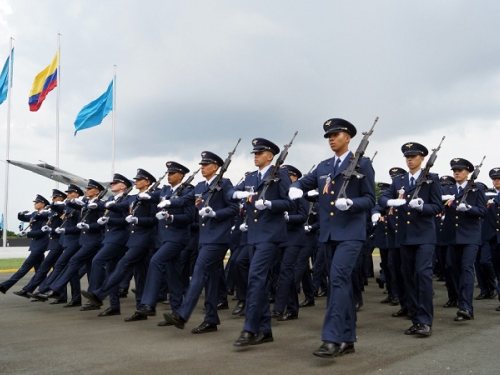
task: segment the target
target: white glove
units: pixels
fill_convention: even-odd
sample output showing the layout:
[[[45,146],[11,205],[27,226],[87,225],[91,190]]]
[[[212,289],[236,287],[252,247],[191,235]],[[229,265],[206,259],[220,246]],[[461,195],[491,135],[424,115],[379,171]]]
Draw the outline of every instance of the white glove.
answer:
[[[138,218],[132,215],[129,215],[124,219],[129,223],[137,224],[138,222]]]
[[[199,215],[203,217],[207,217],[211,218],[216,217],[216,213],[211,207],[207,206],[208,207],[203,208],[199,211]]]
[[[75,198],[71,200],[73,201],[72,202],[81,206],[84,206],[85,205],[85,201],[84,203],[83,198]]]
[[[404,199],[389,199],[387,202],[387,207],[398,207],[402,205],[406,204],[406,200]]]
[[[319,192],[316,190],[311,190],[307,192],[307,196],[310,197],[315,197],[319,195]]]
[[[488,204],[490,205],[494,203],[494,199],[492,198],[488,200],[487,203]]]
[[[168,218],[169,215],[167,211],[161,210],[163,211],[160,211],[155,215],[158,220],[163,220],[167,218]]]
[[[40,229],[44,232],[49,232],[49,234],[52,230],[53,229],[48,226],[48,225],[45,225]]]
[[[245,232],[248,231],[248,225],[244,223],[242,224],[241,224],[239,228],[241,232]]]
[[[289,219],[289,215],[287,211],[285,211],[284,214],[285,221],[287,221],[288,223]]]
[[[419,198],[414,198],[416,199],[412,199],[409,203],[409,207],[416,210],[421,211],[423,208],[423,203],[424,205],[423,199]]]
[[[65,228],[61,228],[59,227],[55,229],[55,232],[58,234],[63,234],[65,232]]]
[[[27,215],[31,212],[27,210],[21,212],[18,214],[23,215]]]
[[[298,199],[302,197],[304,193],[302,189],[297,188],[293,187],[290,187],[288,194],[290,199],[294,200]]]
[[[107,202],[106,201],[105,206],[107,208],[109,208],[116,204],[116,201],[112,200]]]
[[[27,232],[28,231],[22,230],[19,234],[20,237],[22,237],[26,236]]]
[[[64,205],[65,203],[61,201],[55,201],[57,202],[53,202],[52,204],[58,206],[60,205]]]
[[[349,199],[343,198],[339,198],[335,203],[335,205],[339,210],[344,211],[348,210],[353,204],[353,201]]]
[[[237,191],[233,194],[232,198],[235,199],[245,199],[251,196],[255,194],[250,192],[244,191]]]
[[[381,214],[379,213],[375,213],[371,216],[371,220],[373,224],[376,224],[379,220],[381,216]]]
[[[454,200],[455,199],[455,195],[442,195],[442,201]]]
[[[93,210],[97,208],[98,206],[99,205],[95,202],[91,202],[93,203],[89,203],[87,206],[88,209]]]
[[[265,208],[271,209],[272,206],[272,202],[267,200],[265,201],[264,201],[261,199],[255,202],[255,206],[258,210],[262,210],[267,209]]]
[[[109,219],[109,217],[105,216],[101,217],[97,220],[97,222],[99,225],[104,225],[108,223]]]
[[[313,226],[307,225],[305,225],[304,228],[305,232],[308,233],[311,231],[312,227]]]
[[[171,205],[171,201],[169,200],[163,200],[156,206],[159,208],[167,208]]]
[[[85,223],[81,222],[80,221],[77,225],[77,228],[83,230],[89,229],[89,225]]]
[[[146,192],[142,192],[140,193],[139,193],[137,197],[138,197],[139,200],[150,200],[151,198],[151,196]]]
[[[463,212],[467,211],[471,209],[471,206],[465,203],[460,203],[457,208],[457,211],[459,211]]]
[[[45,208],[41,210],[40,213],[42,213],[47,214],[51,212],[50,208]]]

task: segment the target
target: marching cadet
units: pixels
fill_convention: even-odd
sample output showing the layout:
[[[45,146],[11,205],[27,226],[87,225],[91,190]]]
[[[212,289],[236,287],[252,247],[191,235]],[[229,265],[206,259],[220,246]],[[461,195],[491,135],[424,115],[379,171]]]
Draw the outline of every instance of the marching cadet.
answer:
[[[172,304],[172,311],[164,314],[165,322],[182,329],[190,317],[197,304],[201,291],[205,286],[205,317],[203,322],[190,332],[197,334],[206,333],[216,331],[220,321],[217,311],[220,278],[223,271],[223,261],[229,247],[233,217],[238,214],[238,203],[231,201],[227,194],[233,187],[231,180],[223,178],[218,182],[217,170],[224,165],[224,161],[217,155],[205,150],[201,155],[201,172],[205,180],[197,184],[195,188],[186,199],[196,206],[199,216],[199,225],[200,231],[199,244],[200,248],[191,281],[181,306],[175,309]],[[204,204],[210,196],[209,205]],[[213,196],[211,192],[213,188]]]
[[[391,186],[379,199],[379,206],[389,208],[398,206],[396,238],[399,244],[406,291],[407,303],[413,325],[404,332],[408,335],[430,336],[432,332],[433,314],[433,291],[432,286],[433,264],[433,257],[437,238],[434,217],[442,211],[441,192],[438,176],[431,173],[425,177],[427,183],[422,184],[417,198],[412,198],[417,186],[418,179],[423,171],[421,167],[423,161],[428,152],[427,147],[415,142],[408,142],[401,147],[409,172],[393,179]]]
[[[314,171],[291,185],[289,195],[293,200],[302,197],[303,192],[318,188],[320,213],[320,231],[319,242],[323,243],[327,264],[330,269],[330,279],[326,312],[323,327],[322,337],[323,343],[313,354],[320,357],[335,357],[354,352],[354,343],[356,339],[355,324],[356,316],[352,285],[352,273],[366,240],[367,228],[367,213],[375,205],[375,191],[374,172],[369,158],[360,159],[360,172],[365,177],[361,179],[353,178],[345,191],[348,198],[338,198],[337,194],[344,179],[342,173],[348,166],[353,156],[349,149],[349,143],[357,132],[355,126],[344,119],[334,118],[325,122],[323,128],[325,132],[324,137],[328,139],[330,147],[335,154],[332,158],[322,161]]]
[[[474,171],[474,165],[464,158],[454,158],[450,162],[456,184],[447,186],[443,191],[444,196],[448,195],[448,200],[445,204],[444,235],[449,247],[447,254],[447,262],[451,265],[452,273],[452,282],[458,298],[458,312],[454,320],[459,322],[474,319],[474,315],[472,303],[474,288],[474,265],[478,249],[481,244],[481,222],[486,213],[485,191],[476,187],[474,181],[467,181],[468,175]],[[470,183],[474,185],[467,187]]]
[[[129,200],[118,203],[113,200],[107,202],[105,206],[111,211],[128,213],[125,219],[128,224],[129,238],[126,244],[127,248],[127,252],[119,261],[114,271],[105,280],[102,286],[96,290],[82,291],[82,295],[89,299],[90,303],[95,306],[102,306],[104,298],[113,294],[118,295],[119,283],[130,274],[128,273],[133,269],[136,288],[135,294],[136,300],[136,308],[138,308],[143,294],[148,265],[150,260],[149,256],[150,250],[155,246],[156,221],[155,217],[156,211],[156,206],[147,201],[141,201],[135,198],[131,204]],[[139,168],[135,177],[135,188],[139,190],[139,193],[146,192],[152,184],[156,183],[156,178],[144,169]],[[146,319],[147,317],[134,313],[133,315],[124,319],[127,322]]]
[[[103,210],[98,207],[98,195],[106,190],[102,185],[93,179],[89,179],[86,194],[86,199],[75,199],[71,200],[66,203],[69,207],[76,209],[81,209],[80,220],[77,226],[81,231],[79,239],[80,247],[76,253],[72,256],[67,265],[60,275],[48,286],[49,290],[46,294],[38,294],[37,299],[45,299],[49,298],[58,299],[66,287],[66,285],[74,276],[78,274],[82,266],[86,266],[88,276],[90,273],[92,260],[100,248],[103,237],[103,233],[102,226],[97,223],[98,218],[102,216]]]
[[[256,138],[252,141],[254,158],[254,163],[258,170],[248,174],[242,182],[229,191],[228,197],[236,201],[248,198],[247,209],[248,241],[250,262],[246,300],[245,324],[239,338],[233,345],[238,347],[242,347],[272,342],[273,338],[271,327],[271,313],[269,305],[270,281],[270,270],[276,259],[279,244],[287,240],[284,212],[292,210],[293,205],[287,194],[290,184],[290,178],[285,170],[279,170],[278,180],[274,180],[268,185],[264,183],[273,171],[272,160],[280,151],[279,147],[269,140],[262,138]],[[265,186],[268,186],[265,196],[265,200],[258,198]]]
[[[490,193],[487,193],[488,197],[487,206],[487,214],[483,222],[482,235],[482,246],[481,251],[486,253],[485,256],[489,253],[491,256],[492,261],[497,280],[500,280],[500,198],[500,166],[489,170],[489,176],[492,181],[494,190]],[[500,293],[500,281],[498,281],[496,293]],[[500,306],[495,309],[500,312]]]
[[[178,309],[182,303],[183,287],[180,263],[180,255],[189,243],[190,226],[195,219],[195,210],[193,204],[183,199],[194,190],[191,185],[184,186],[182,182],[185,174],[189,173],[189,169],[173,160],[166,163],[168,174],[168,181],[169,185],[149,194],[145,192],[139,194],[138,198],[156,205],[159,209],[156,218],[158,222],[158,238],[161,245],[150,261],[143,295],[136,313],[145,319],[149,316],[155,316],[157,302],[162,284],[166,278],[170,295],[170,303],[173,308]],[[183,202],[177,208],[176,201]],[[170,202],[175,202],[171,207]]]
[[[49,235],[41,229],[45,225],[46,221],[41,213],[44,208],[51,203],[41,195],[37,195],[34,201],[34,205],[35,211],[31,212],[27,211],[20,212],[18,215],[18,219],[24,222],[28,222],[29,226],[21,232],[21,236],[26,236],[31,239],[29,250],[30,253],[17,272],[12,275],[9,279],[0,284],[0,292],[4,294],[33,268],[38,269],[44,259],[44,253],[47,249],[49,241]]]
[[[61,235],[61,239],[63,248],[63,252],[57,260],[52,271],[44,281],[38,286],[39,292],[34,293],[28,292],[28,295],[36,301],[46,301],[46,299],[38,298],[38,294],[48,292],[50,284],[62,273],[72,256],[76,253],[81,246],[79,243],[79,238],[81,231],[77,226],[80,216],[81,209],[76,209],[69,207],[66,204],[63,206],[64,212],[62,216],[62,223],[54,229],[54,233]],[[80,279],[79,275],[74,275],[70,282],[72,293],[72,300],[64,306],[68,308],[81,306]],[[65,202],[69,200],[78,198],[83,196],[84,192],[76,185],[70,184],[65,192],[67,195]],[[52,302],[67,301],[67,290],[63,289],[60,298]]]
[[[281,261],[275,294],[275,302],[271,317],[275,318],[279,321],[286,321],[298,318],[299,305],[298,296],[299,290],[297,287],[300,283],[300,278],[295,279],[294,274],[294,270],[300,253],[303,249],[305,244],[305,232],[304,225],[307,220],[308,212],[308,203],[303,197],[293,202],[293,209],[285,212],[285,220],[287,223],[287,241],[283,244],[284,252]],[[291,165],[284,165],[280,167],[286,170],[292,183],[302,177],[302,173],[298,169]]]
[[[106,210],[103,216],[98,219],[97,223],[105,228],[105,233],[101,248],[97,254],[93,257],[91,271],[89,274],[89,290],[95,290],[102,286],[104,281],[114,270],[118,262],[123,256],[127,250],[126,244],[129,237],[128,224],[125,219],[126,213]],[[122,202],[132,204],[133,198],[127,196],[132,187],[131,181],[121,174],[115,173],[111,185],[111,190],[113,194],[106,202],[100,201],[98,204],[104,211],[105,203],[112,201],[117,203]],[[111,293],[109,298],[110,302],[110,307],[98,314],[98,317],[103,317],[116,315],[120,315],[120,303],[118,293]]]
[[[44,209],[40,215],[48,220],[41,230],[49,234],[49,242],[47,248],[49,252],[27,285],[20,291],[14,292],[14,294],[27,298],[29,298],[28,293],[32,293],[43,281],[64,250],[60,238],[60,234],[53,232],[55,228],[59,227],[62,222],[61,215],[64,210],[64,206],[63,201],[66,199],[67,195],[58,189],[53,189],[52,194],[52,202],[49,209]]]

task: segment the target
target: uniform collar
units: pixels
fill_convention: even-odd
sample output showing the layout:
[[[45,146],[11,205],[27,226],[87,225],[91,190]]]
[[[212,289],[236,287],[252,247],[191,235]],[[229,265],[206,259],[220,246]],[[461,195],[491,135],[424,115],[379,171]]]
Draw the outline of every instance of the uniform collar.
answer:
[[[412,176],[415,179],[415,182],[419,177],[422,171],[421,169],[419,170],[413,175],[410,173],[412,172],[408,172],[409,180],[409,182]]]
[[[340,159],[340,164],[342,164],[350,152],[348,149],[345,153],[340,156],[336,156],[335,154],[334,159],[334,165],[336,165],[337,161],[337,159]]]
[[[265,167],[258,171],[261,175],[263,178],[267,172],[272,165],[273,164],[269,164],[269,165]]]
[[[465,181],[464,183],[460,185],[461,184],[456,183],[457,191],[461,186],[463,190],[464,188],[465,190],[465,188],[467,185],[468,181]]]
[[[206,182],[210,187],[210,185],[214,180],[217,176],[217,175],[218,174],[214,175],[211,179],[206,181]]]

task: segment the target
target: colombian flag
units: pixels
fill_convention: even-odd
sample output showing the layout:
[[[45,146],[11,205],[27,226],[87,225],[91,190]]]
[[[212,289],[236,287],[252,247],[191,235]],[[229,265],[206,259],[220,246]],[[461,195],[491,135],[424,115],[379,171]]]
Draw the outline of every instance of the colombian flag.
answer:
[[[57,86],[58,70],[58,56],[57,52],[49,66],[48,66],[41,72],[35,77],[30,94],[29,99],[29,103],[30,111],[36,111],[40,108],[48,93],[52,90]]]

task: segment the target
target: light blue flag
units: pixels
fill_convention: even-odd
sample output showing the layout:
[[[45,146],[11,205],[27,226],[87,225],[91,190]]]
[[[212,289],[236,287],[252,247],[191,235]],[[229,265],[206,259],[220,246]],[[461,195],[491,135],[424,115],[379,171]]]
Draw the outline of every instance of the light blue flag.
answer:
[[[10,56],[9,56],[6,61],[0,75],[0,104],[1,104],[6,100],[9,86],[8,87],[9,74],[10,60]],[[12,49],[11,55],[14,56],[14,49]],[[12,79],[11,81],[11,86],[12,84]]]
[[[75,137],[78,131],[96,126],[101,124],[102,120],[107,116],[109,112],[113,110],[113,82],[112,80],[105,93],[95,100],[83,107],[77,116],[74,123],[75,127]]]
[[[0,231],[3,231],[4,225],[4,214],[2,214],[0,220]]]

